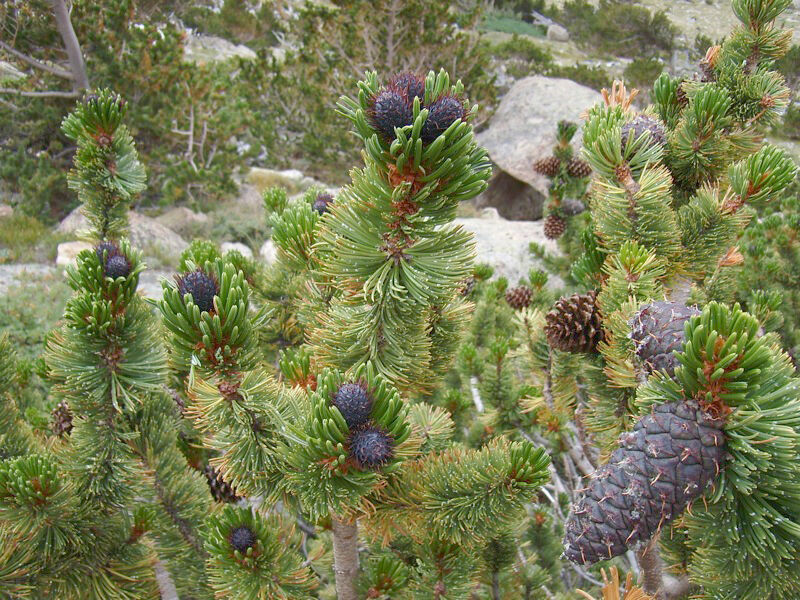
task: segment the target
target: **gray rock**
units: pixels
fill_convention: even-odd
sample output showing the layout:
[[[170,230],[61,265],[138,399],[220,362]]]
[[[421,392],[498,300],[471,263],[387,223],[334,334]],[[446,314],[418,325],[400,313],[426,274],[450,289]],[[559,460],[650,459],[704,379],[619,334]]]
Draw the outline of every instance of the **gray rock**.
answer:
[[[275,262],[277,254],[276,253],[276,249],[273,241],[271,239],[264,242],[259,252],[260,257],[267,263],[271,263]]]
[[[250,247],[242,243],[236,242],[223,242],[220,247],[223,254],[224,254],[230,251],[237,251],[245,257],[248,258],[253,258],[253,252]]]
[[[499,217],[494,209],[488,207],[480,218],[459,218],[454,221],[473,234],[476,244],[476,261],[490,264],[495,270],[495,275],[507,277],[511,285],[515,285],[521,279],[526,279],[531,268],[542,268],[542,263],[529,252],[529,242],[536,242],[544,246],[549,253],[560,254],[556,241],[547,239],[544,235],[542,221],[510,221]],[[558,287],[564,283],[552,275],[548,281],[549,286]]]
[[[474,200],[475,206],[479,208],[489,206],[501,211],[505,218],[513,220],[534,220],[542,218],[545,197],[538,191],[529,185],[515,178],[502,170],[495,168],[487,189]]]
[[[12,207],[6,204],[0,204],[0,218],[3,218],[12,216],[14,211]]]
[[[198,229],[202,229],[208,225],[210,221],[209,216],[203,213],[199,213],[185,207],[174,207],[159,216],[154,220],[182,236],[190,237],[196,233]]]
[[[184,52],[184,58],[188,61],[203,65],[211,62],[224,61],[236,57],[251,60],[257,59],[257,54],[251,49],[243,45],[237,45],[223,38],[215,36],[193,34],[187,36]]]
[[[518,80],[504,97],[485,130],[477,134],[477,141],[486,148],[497,169],[512,177],[494,177],[489,188],[478,201],[478,205],[495,205],[504,218],[532,219],[541,218],[543,204],[547,197],[549,181],[545,176],[537,174],[532,167],[533,162],[552,153],[558,121],[566,119],[581,124],[580,113],[602,99],[598,92],[567,79],[546,77],[537,75]],[[581,136],[580,130],[573,139],[573,147],[580,148]],[[518,182],[528,186],[532,189],[523,192]]]
[[[57,247],[56,266],[66,266],[74,263],[77,256],[83,250],[92,248],[91,243],[80,241],[59,243]]]
[[[167,279],[171,280],[173,273],[168,271],[147,269],[140,274],[138,288],[138,292],[148,298],[159,299],[162,297],[163,291],[161,283],[163,279]]]
[[[553,41],[561,42],[565,42],[569,41],[570,37],[568,30],[564,27],[560,25],[554,23],[548,26],[546,35],[548,40]]]
[[[129,237],[132,244],[142,250],[157,249],[162,253],[172,258],[177,257],[187,245],[186,241],[179,235],[156,220],[131,211],[128,215],[130,228]],[[88,221],[79,208],[72,211],[57,227],[57,232],[72,235],[88,228]]]
[[[296,169],[280,170],[252,167],[246,177],[246,183],[251,184],[260,195],[267,189],[274,186],[278,186],[286,188],[288,194],[292,195],[300,193],[315,185],[325,187],[322,183],[310,177],[305,176],[302,172]]]

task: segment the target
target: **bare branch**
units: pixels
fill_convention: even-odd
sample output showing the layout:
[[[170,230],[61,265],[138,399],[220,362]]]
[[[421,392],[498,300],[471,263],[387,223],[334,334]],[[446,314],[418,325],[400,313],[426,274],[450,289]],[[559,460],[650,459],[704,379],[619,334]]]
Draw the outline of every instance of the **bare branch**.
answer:
[[[70,72],[59,67],[52,66],[27,55],[19,51],[2,41],[0,41],[0,48],[24,62],[34,67],[62,78],[72,80],[74,76]]]
[[[80,91],[89,88],[89,82],[86,67],[78,40],[71,22],[69,12],[66,5],[65,0],[51,0],[53,5],[53,9],[57,27],[61,36],[69,59],[70,69],[72,73],[73,87],[73,91]]]
[[[0,93],[16,94],[17,95],[27,97],[52,97],[75,98],[81,95],[81,91],[27,91],[10,88],[0,88]]]

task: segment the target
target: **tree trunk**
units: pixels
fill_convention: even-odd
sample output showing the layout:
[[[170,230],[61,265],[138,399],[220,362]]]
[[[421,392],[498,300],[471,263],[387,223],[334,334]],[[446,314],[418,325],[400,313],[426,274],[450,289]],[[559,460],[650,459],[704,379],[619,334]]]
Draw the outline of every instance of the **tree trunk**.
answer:
[[[358,600],[356,589],[356,580],[359,570],[359,563],[357,546],[358,538],[358,529],[356,521],[348,523],[331,514],[333,534],[334,567],[337,596],[338,600]]]
[[[640,569],[642,577],[642,586],[645,592],[654,598],[654,600],[665,600],[662,589],[663,582],[662,567],[662,563],[659,551],[659,535],[658,532],[644,548],[636,552],[636,556]]]
[[[67,8],[65,0],[52,0],[53,10],[58,30],[61,36],[68,56],[72,80],[73,91],[79,91],[89,88],[89,83],[86,68],[79,43],[70,19],[69,11]]]

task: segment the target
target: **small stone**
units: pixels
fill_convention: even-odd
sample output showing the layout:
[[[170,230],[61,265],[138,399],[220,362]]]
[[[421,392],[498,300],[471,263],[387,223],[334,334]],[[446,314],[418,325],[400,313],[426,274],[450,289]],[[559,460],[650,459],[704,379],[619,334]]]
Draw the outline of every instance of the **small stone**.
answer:
[[[553,23],[547,29],[547,39],[551,41],[564,42],[569,41],[570,37],[569,31],[564,27],[560,25]]]
[[[75,241],[71,242],[65,242],[58,245],[57,249],[56,266],[66,266],[74,263],[77,256],[81,251],[94,249],[90,243],[79,241]]]
[[[253,252],[251,248],[246,245],[242,243],[236,242],[223,242],[220,247],[223,255],[231,251],[236,251],[246,258],[251,259],[253,258]]]

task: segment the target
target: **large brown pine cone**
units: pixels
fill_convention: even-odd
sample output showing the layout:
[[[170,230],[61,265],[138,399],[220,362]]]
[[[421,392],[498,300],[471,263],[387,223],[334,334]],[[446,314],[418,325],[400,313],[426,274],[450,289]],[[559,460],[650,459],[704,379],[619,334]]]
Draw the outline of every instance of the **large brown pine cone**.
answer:
[[[674,302],[653,302],[642,307],[630,320],[631,330],[631,338],[634,342],[636,353],[641,361],[645,374],[649,375],[655,371],[664,371],[671,377],[678,364],[674,351],[680,351],[684,341],[684,324],[690,317],[700,314],[699,309]]]
[[[507,302],[513,309],[518,310],[529,307],[531,305],[533,292],[531,288],[527,286],[519,286],[519,287],[508,289],[505,294],[505,298]]]
[[[725,439],[722,420],[713,418],[692,401],[657,405],[651,414],[640,419],[631,431],[620,435],[620,446],[611,456],[607,464],[597,469],[574,505],[565,527],[564,545],[566,558],[576,563],[589,564],[619,556],[640,542],[646,542],[662,527],[680,515],[690,502],[699,497],[725,466]]]
[[[543,227],[544,235],[549,239],[559,239],[564,233],[567,226],[565,219],[557,213],[550,213],[545,219]]]
[[[546,316],[545,332],[548,342],[552,347],[562,351],[587,353],[595,350],[597,345],[603,338],[602,319],[598,309],[596,299],[598,294],[593,290],[585,294],[574,294],[569,297],[563,297],[557,301],[554,307]]]
[[[534,170],[538,173],[549,177],[553,177],[559,173],[561,162],[556,156],[551,156],[534,162]]]

